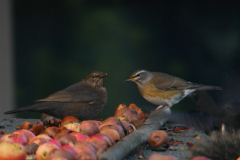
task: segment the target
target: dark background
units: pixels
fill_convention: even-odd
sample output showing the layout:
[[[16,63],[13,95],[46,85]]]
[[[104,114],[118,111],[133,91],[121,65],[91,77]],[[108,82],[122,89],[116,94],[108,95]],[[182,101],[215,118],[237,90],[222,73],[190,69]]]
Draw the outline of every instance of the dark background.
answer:
[[[98,70],[109,73],[105,80],[105,85],[108,91],[108,101],[106,106],[96,118],[104,118],[114,115],[114,111],[120,103],[130,104],[135,103],[145,111],[150,111],[156,107],[143,99],[134,83],[124,83],[131,73],[137,69],[164,72],[193,82],[212,85],[224,86],[224,79],[227,71],[234,71],[239,72],[240,48],[240,1],[231,2],[207,1],[192,1],[112,0],[105,1],[93,0],[83,0],[79,1],[67,0],[50,1],[46,0],[37,1],[27,0],[14,0],[13,5],[15,57],[14,61],[15,65],[16,103],[17,107],[32,105],[34,100],[43,98],[70,85],[80,81],[93,71]],[[173,107],[174,110],[181,110],[185,108],[191,108],[195,105],[189,99],[185,99]],[[32,118],[39,118],[40,115],[29,112],[18,114],[19,117]],[[209,91],[213,94],[220,91]]]

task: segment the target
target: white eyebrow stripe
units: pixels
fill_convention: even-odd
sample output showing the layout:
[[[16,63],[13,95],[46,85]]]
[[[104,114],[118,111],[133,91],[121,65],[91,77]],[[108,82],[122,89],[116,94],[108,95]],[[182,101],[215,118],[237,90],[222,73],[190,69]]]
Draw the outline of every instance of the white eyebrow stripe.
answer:
[[[135,74],[134,75],[134,76],[141,73],[146,72],[146,70],[142,70],[140,71]]]

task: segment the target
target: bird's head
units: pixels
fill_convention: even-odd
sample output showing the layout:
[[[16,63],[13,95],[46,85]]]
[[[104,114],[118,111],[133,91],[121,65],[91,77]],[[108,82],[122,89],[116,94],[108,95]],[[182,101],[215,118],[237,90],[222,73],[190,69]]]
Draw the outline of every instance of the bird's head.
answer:
[[[138,85],[144,85],[152,76],[151,72],[144,70],[138,70],[134,72],[130,75],[130,78],[125,81],[130,81],[134,82]]]
[[[84,79],[88,84],[92,85],[90,86],[98,87],[102,87],[104,86],[103,82],[103,78],[108,74],[106,73],[104,73],[100,71],[95,71],[91,73]]]

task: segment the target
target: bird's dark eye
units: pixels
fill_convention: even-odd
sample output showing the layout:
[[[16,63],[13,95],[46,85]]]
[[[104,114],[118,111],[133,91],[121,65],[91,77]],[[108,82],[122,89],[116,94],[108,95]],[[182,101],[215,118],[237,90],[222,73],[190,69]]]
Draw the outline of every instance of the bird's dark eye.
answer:
[[[96,78],[94,77],[96,76],[92,76],[92,79]]]
[[[140,74],[138,74],[133,77],[140,77]]]

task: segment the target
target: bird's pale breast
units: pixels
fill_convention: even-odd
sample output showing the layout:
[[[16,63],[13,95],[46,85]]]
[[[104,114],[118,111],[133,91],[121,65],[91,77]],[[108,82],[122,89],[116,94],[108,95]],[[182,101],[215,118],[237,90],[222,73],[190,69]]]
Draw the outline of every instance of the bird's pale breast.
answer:
[[[149,83],[147,83],[144,88],[139,88],[139,90],[143,97],[148,101],[156,105],[169,105],[171,106],[181,100],[183,96],[183,91],[181,90],[170,90],[162,91],[158,90],[155,86]]]

